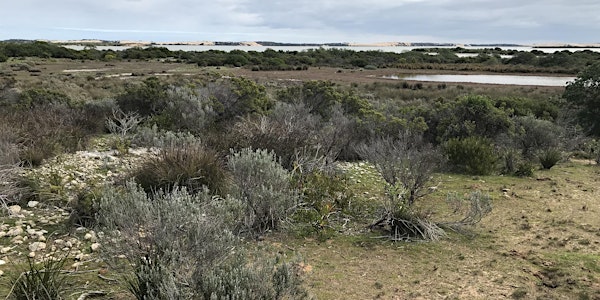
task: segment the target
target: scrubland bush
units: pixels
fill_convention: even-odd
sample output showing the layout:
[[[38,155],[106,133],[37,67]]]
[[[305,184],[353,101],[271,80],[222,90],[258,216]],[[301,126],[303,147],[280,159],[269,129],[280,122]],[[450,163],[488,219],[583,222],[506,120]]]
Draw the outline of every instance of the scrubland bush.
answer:
[[[311,114],[307,108],[301,104],[295,105],[282,103],[277,105],[271,114],[267,115],[259,115],[247,116],[239,120],[231,129],[229,135],[234,142],[234,149],[252,148],[257,149],[267,149],[274,152],[281,159],[281,163],[287,168],[291,168],[296,151],[304,147],[310,147],[315,145],[317,141],[317,133],[321,124],[320,117]]]
[[[228,156],[227,165],[232,175],[234,186],[232,195],[243,202],[246,207],[243,221],[247,231],[258,234],[262,234],[269,230],[275,230],[279,228],[283,220],[291,213],[298,200],[297,192],[290,187],[290,175],[279,163],[275,154],[266,150],[253,150],[248,147],[238,152],[233,152]]]
[[[161,189],[169,191],[176,186],[181,186],[186,187],[191,193],[202,190],[206,186],[212,193],[219,194],[226,191],[227,183],[227,175],[222,160],[217,152],[207,147],[199,141],[189,143],[165,145],[155,156],[148,157],[131,175],[141,187],[148,192],[157,191]]]
[[[433,223],[425,216],[414,209],[414,202],[435,190],[427,188],[431,181],[433,172],[440,164],[441,158],[431,145],[423,141],[422,136],[413,134],[409,132],[401,132],[398,137],[391,138],[380,138],[358,146],[357,151],[362,158],[374,164],[386,183],[386,191],[387,197],[384,202],[382,216],[370,227],[387,226],[390,237],[394,240],[417,238],[419,239],[436,240],[444,235],[443,230]]]
[[[549,169],[553,167],[555,165],[562,160],[563,156],[562,157],[562,152],[558,149],[554,148],[550,148],[550,149],[543,150],[538,153],[537,157],[539,161],[544,169]]]
[[[133,265],[118,263],[114,267],[125,267],[133,275],[127,278],[130,290],[137,299],[303,299],[306,295],[292,262],[272,261],[264,256],[251,262],[247,259],[250,252],[244,249],[236,236],[232,234],[229,216],[236,210],[236,200],[212,196],[206,189],[190,195],[185,189],[175,188],[168,192],[155,193],[150,196],[133,182],[128,182],[124,188],[109,187],[103,192],[99,212],[101,228],[106,232],[106,241],[101,248],[112,263],[117,254],[124,254]]]
[[[477,137],[469,137],[461,139],[453,138],[446,142],[443,146],[444,151],[448,158],[448,161],[451,167],[457,171],[473,175],[489,175],[496,171],[497,156],[491,141],[485,138]]]
[[[527,116],[523,117],[515,117],[516,132],[517,134],[515,139],[518,148],[521,149],[523,155],[527,158],[532,159],[541,151],[545,151],[553,148],[557,148],[561,146],[561,136],[564,131],[563,128],[549,121],[545,120],[537,119],[531,116]]]
[[[155,124],[150,127],[144,126],[138,129],[132,139],[132,145],[141,147],[158,148],[164,148],[168,146],[177,145],[193,144],[193,143],[197,142],[197,137],[187,132],[177,132],[160,130]]]
[[[341,174],[328,174],[321,172],[314,172],[304,177],[301,183],[301,192],[303,205],[300,207],[294,216],[295,224],[301,234],[308,234],[315,233],[322,237],[327,237],[336,231],[342,230],[345,222],[344,218],[355,213],[354,208],[352,204],[356,197],[350,188],[349,178]]]

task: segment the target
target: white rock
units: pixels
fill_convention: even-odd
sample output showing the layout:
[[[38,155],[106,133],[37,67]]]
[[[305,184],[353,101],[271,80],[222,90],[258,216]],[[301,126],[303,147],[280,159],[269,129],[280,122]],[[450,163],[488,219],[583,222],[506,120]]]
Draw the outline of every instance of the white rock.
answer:
[[[79,261],[83,259],[85,256],[85,254],[84,253],[80,253],[75,256],[75,260],[79,260]]]
[[[1,259],[0,260],[0,265],[2,265],[6,264],[6,261]]]
[[[36,255],[36,253],[32,251],[33,252],[31,252],[27,255],[31,258],[34,258]]]
[[[8,209],[10,214],[15,215],[19,214],[21,211],[21,207],[18,205],[11,205],[13,206],[9,206]]]
[[[3,276],[4,274],[4,273],[1,269],[0,271],[0,276]]]
[[[93,237],[94,236],[90,233],[86,233],[84,237],[84,240],[91,240]]]
[[[72,264],[71,267],[72,268],[77,270],[82,263],[80,262],[76,262]]]
[[[37,206],[40,203],[37,201],[29,201],[27,205],[28,205],[28,207],[32,208]]]
[[[22,234],[23,234],[23,229],[19,226],[18,226],[10,229],[7,234],[9,236],[18,236]]]
[[[38,241],[44,242],[46,241],[46,237],[42,235],[38,235]]]
[[[12,243],[18,245],[23,244],[23,240],[22,239],[20,240],[13,240]]]
[[[71,248],[72,246],[72,245],[71,241],[66,241],[65,243],[64,241],[64,246],[68,248]]]
[[[9,251],[13,249],[10,247],[2,247],[0,250],[0,254],[5,254],[9,252]]]
[[[2,231],[0,231],[0,238],[2,238],[6,236],[8,234],[6,232]]]
[[[28,246],[29,250],[33,252],[41,250],[44,250],[46,247],[46,243],[42,242],[35,242],[33,243]]]
[[[91,250],[94,252],[98,250],[100,246],[100,244],[98,243],[93,243],[91,246]]]
[[[27,231],[26,232],[30,235],[35,235],[37,233],[35,229],[29,228],[25,230]]]

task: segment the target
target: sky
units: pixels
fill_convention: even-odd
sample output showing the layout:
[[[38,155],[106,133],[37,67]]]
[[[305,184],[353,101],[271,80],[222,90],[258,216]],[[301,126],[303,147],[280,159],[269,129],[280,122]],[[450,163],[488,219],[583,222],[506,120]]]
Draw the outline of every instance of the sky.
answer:
[[[265,41],[305,43],[348,42],[355,43],[400,42],[504,43],[532,44],[537,43],[600,43],[600,1],[593,0],[367,0],[184,0],[19,0],[3,2],[0,12],[0,40],[13,39],[40,39],[59,40],[82,39],[127,40],[163,42],[176,41]]]

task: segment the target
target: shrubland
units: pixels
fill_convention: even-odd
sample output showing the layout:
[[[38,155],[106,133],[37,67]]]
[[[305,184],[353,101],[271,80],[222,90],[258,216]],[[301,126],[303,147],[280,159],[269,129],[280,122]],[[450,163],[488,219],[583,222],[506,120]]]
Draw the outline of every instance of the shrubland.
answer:
[[[598,161],[598,142],[594,138],[594,124],[584,110],[593,109],[595,78],[585,74],[594,70],[591,66],[562,96],[548,91],[484,91],[443,85],[414,87],[384,83],[347,86],[325,81],[264,83],[241,77],[208,75],[180,81],[156,76],[144,76],[119,85],[108,99],[73,98],[59,89],[37,88],[26,89],[9,80],[3,82],[0,100],[0,202],[6,207],[34,200],[68,210],[67,232],[81,225],[99,230],[103,263],[120,276],[130,294],[139,299],[302,299],[310,296],[302,282],[310,268],[293,249],[273,249],[264,242],[281,238],[329,241],[359,240],[358,244],[367,245],[377,238],[394,241],[437,241],[423,245],[434,249],[446,239],[479,239],[471,234],[475,225],[492,214],[492,190],[479,188],[483,177],[508,182],[537,174],[556,174],[549,170],[571,156]],[[265,52],[272,66],[291,55],[304,64],[327,64],[380,65],[397,58],[390,54],[358,53],[321,49],[302,54]],[[221,53],[189,54],[196,64],[221,55],[231,64],[265,64],[251,54],[234,52],[235,58]],[[174,56],[166,49],[133,49],[120,54],[124,60]],[[52,170],[53,163],[78,155],[97,157],[93,168],[82,170],[82,166],[65,164],[62,170]],[[455,185],[445,197],[439,195],[441,178],[448,176],[476,184],[467,192]],[[3,45],[0,49],[12,58],[33,49]],[[437,59],[459,64],[460,59],[448,52]],[[419,52],[400,57],[427,64]],[[516,55],[508,65],[518,65],[532,57]],[[52,55],[71,56],[44,44],[38,47],[48,47]],[[551,59],[535,58],[536,63],[553,67]],[[71,55],[99,55],[96,50]],[[509,187],[500,187],[506,197],[511,197]],[[575,95],[586,95],[585,102],[574,100]],[[520,219],[527,228],[528,212]],[[539,275],[544,283],[552,275]],[[102,172],[100,177],[85,172]]]

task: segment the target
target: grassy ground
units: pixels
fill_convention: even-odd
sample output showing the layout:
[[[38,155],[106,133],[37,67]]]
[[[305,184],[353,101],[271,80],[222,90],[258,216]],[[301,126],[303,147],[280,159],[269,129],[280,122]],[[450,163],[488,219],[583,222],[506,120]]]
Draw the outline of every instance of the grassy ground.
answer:
[[[436,177],[441,183],[438,194],[424,200],[430,209],[443,205],[442,196],[449,191],[465,193],[478,189],[487,192],[493,197],[494,211],[477,226],[464,233],[452,233],[443,241],[431,243],[391,243],[378,238],[377,233],[341,234],[325,242],[314,239],[282,240],[287,246],[300,252],[312,267],[312,271],[308,273],[307,282],[316,296],[321,299],[489,299],[513,298],[518,299],[600,299],[600,257],[598,253],[600,230],[600,221],[597,216],[600,209],[598,185],[600,170],[597,166],[578,161],[564,163],[548,171],[538,171],[535,178],[521,178],[494,176],[476,177],[442,174]]]

